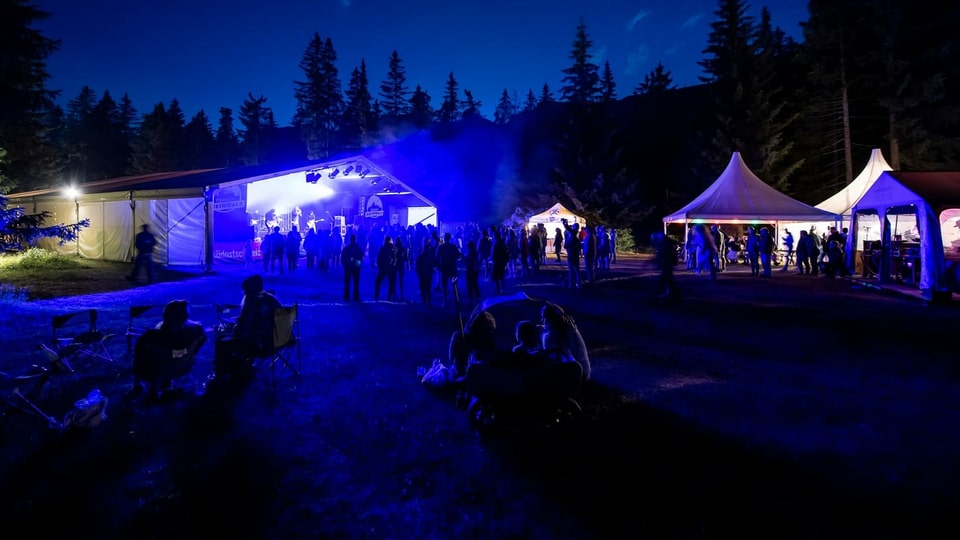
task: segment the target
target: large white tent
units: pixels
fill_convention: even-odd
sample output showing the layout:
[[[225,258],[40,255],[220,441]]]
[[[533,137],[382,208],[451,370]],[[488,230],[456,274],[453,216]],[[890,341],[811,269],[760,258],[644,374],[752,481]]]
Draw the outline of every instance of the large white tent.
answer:
[[[896,273],[906,281],[911,281],[916,277],[923,296],[929,298],[947,286],[947,256],[954,261],[960,260],[960,240],[956,239],[955,229],[960,228],[960,213],[956,212],[960,205],[960,172],[919,172],[887,171],[882,174],[851,209],[851,231],[859,231],[857,224],[864,216],[876,216],[881,226],[881,260],[878,274],[881,282],[891,281]],[[847,264],[851,267],[859,255],[857,234],[847,236]],[[906,238],[895,225],[902,219],[913,224],[913,234]],[[949,246],[944,243],[945,235],[952,239]]]
[[[845,221],[850,218],[852,208],[863,196],[880,176],[883,172],[893,170],[883,157],[882,151],[878,148],[874,148],[866,165],[852,182],[837,193],[820,203],[815,207],[834,213],[842,215]]]
[[[353,218],[349,223],[373,220],[404,225],[420,222],[436,223],[436,205],[364,156],[351,156],[323,162],[311,162],[296,166],[269,165],[149,174],[96,181],[80,185],[77,194],[68,194],[66,189],[46,189],[7,195],[8,205],[23,207],[28,214],[49,213],[48,223],[76,223],[87,218],[90,226],[81,229],[77,241],[61,245],[49,239],[40,240],[41,247],[86,258],[129,262],[133,256],[133,239],[143,224],[149,224],[158,240],[153,260],[164,265],[200,265],[209,269],[215,262],[243,262],[246,241],[256,235],[256,217],[263,228],[266,213],[275,213],[284,231],[299,220],[301,230],[309,216],[295,214],[295,206],[317,203],[317,210],[329,208],[330,212],[320,212],[316,219]]]
[[[772,223],[778,230],[773,233],[779,235],[780,223],[803,222],[823,222],[838,223],[841,219],[840,215],[808,205],[781,192],[764,182],[752,172],[743,160],[739,152],[734,152],[726,168],[713,183],[696,198],[681,209],[663,218],[664,226],[673,223],[682,223],[688,228],[691,223],[730,224],[753,224]]]

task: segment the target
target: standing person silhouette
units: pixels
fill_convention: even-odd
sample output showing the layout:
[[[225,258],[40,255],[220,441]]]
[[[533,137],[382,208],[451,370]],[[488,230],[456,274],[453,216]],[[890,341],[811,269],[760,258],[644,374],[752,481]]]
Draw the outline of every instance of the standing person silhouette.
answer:
[[[561,261],[561,252],[563,248],[563,241],[564,237],[562,232],[560,228],[555,229],[554,243],[553,247],[558,263],[562,262]]]
[[[136,235],[135,240],[135,246],[137,251],[132,272],[126,277],[128,281],[137,281],[141,268],[145,268],[147,276],[148,283],[153,283],[154,277],[154,273],[153,252],[156,244],[156,240],[148,224],[143,224],[141,232]]]
[[[341,252],[340,256],[340,260],[344,273],[344,292],[343,290],[344,301],[350,301],[351,297],[351,289],[353,301],[360,302],[359,286],[360,288],[360,276],[364,253],[357,241],[357,234],[350,234],[348,243]]]
[[[575,223],[572,225],[568,224],[567,218],[561,220],[565,229],[569,235],[565,242],[567,252],[568,270],[568,284],[569,288],[580,288],[580,279],[579,268],[582,246],[579,235],[579,224]]]

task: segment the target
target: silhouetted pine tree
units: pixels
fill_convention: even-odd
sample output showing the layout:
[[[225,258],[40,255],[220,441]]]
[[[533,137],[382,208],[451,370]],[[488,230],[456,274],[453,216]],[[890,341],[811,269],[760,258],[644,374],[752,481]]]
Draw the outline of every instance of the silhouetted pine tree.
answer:
[[[806,166],[805,190],[817,195],[820,200],[833,194],[853,180],[855,163],[859,157],[854,155],[856,139],[864,142],[868,154],[870,148],[878,146],[877,129],[870,124],[877,125],[881,112],[877,105],[876,83],[867,83],[869,77],[860,68],[875,72],[877,68],[873,63],[877,55],[869,55],[868,51],[875,46],[872,33],[867,30],[867,21],[874,18],[860,5],[854,3],[811,0],[808,5],[810,17],[803,25],[804,41],[802,52],[806,78],[803,82],[806,108],[803,115],[803,124],[799,142],[810,157]],[[861,63],[860,58],[871,56],[870,62]]]
[[[542,88],[539,100],[540,104],[546,103],[550,103],[555,102],[555,98],[552,92],[549,87],[549,85],[545,83]]]
[[[494,113],[494,123],[500,125],[506,125],[516,113],[517,109],[506,88],[502,92],[500,99]]]
[[[450,72],[445,87],[444,95],[442,103],[440,107],[437,111],[437,121],[446,123],[455,122],[461,118],[461,103],[458,96],[458,84],[454,76],[453,72]]]
[[[398,121],[409,112],[409,103],[407,97],[409,93],[406,83],[405,68],[396,50],[394,50],[390,58],[387,76],[381,84],[379,94],[381,98],[382,114],[390,121],[394,122]]]
[[[656,68],[644,76],[644,80],[640,83],[634,91],[634,95],[658,95],[675,88],[670,72],[665,70],[662,62],[658,62]]]
[[[254,98],[250,92],[240,108],[239,119],[243,128],[239,130],[241,154],[241,158],[244,164],[253,165],[265,163],[270,149],[271,141],[271,133],[276,126],[272,110],[264,104],[268,101],[262,95],[258,98]]]
[[[588,35],[586,25],[581,18],[576,31],[576,36],[569,58],[573,61],[573,65],[562,70],[564,74],[562,81],[561,94],[563,101],[575,103],[586,103],[596,101],[599,96],[599,85],[598,66],[591,62],[592,54],[588,51],[593,44]]]
[[[305,81],[294,81],[297,107],[293,123],[300,129],[301,139],[305,144],[308,159],[318,159],[329,156],[338,149],[336,135],[343,112],[343,99],[336,61],[337,55],[330,38],[323,40],[315,33],[308,44],[299,66],[303,70]]]
[[[480,111],[480,107],[482,107],[482,102],[474,98],[472,93],[469,89],[465,89],[464,92],[465,99],[461,102],[461,111],[462,109],[461,117],[464,119],[469,119],[482,118],[482,114]]]
[[[537,107],[538,103],[537,98],[532,89],[528,91],[523,107],[523,112],[527,112],[532,111]]]
[[[184,128],[184,149],[182,159],[185,170],[193,170],[217,167],[216,150],[216,142],[210,121],[202,108],[190,121]]]
[[[153,111],[143,116],[138,134],[133,145],[131,156],[131,171],[136,174],[172,171],[179,170],[179,153],[183,148],[179,139],[181,126],[177,124],[177,115],[171,115],[163,103],[157,103],[154,107]],[[175,112],[180,109],[177,105]],[[173,102],[170,109],[174,109]]]
[[[83,86],[76,97],[67,102],[65,121],[64,156],[64,175],[71,183],[83,183],[90,179],[88,175],[91,150],[89,141],[91,134],[91,116],[96,100],[96,92],[88,86]]]
[[[599,98],[601,102],[609,102],[617,100],[616,89],[616,84],[609,61],[605,61],[604,67],[600,81],[600,91]]]
[[[240,164],[240,143],[234,125],[231,108],[222,107],[218,110],[220,115],[215,138],[215,142],[216,148],[215,152],[216,160],[215,165],[221,167],[232,167]]]
[[[35,23],[49,17],[49,13],[37,8],[34,2],[26,0],[6,0],[0,3],[0,115],[0,148],[7,151],[5,160],[0,165],[0,191],[7,191],[16,186],[27,189],[49,182],[58,182],[61,165],[58,157],[59,151],[50,144],[52,137],[50,119],[56,108],[53,101],[59,93],[46,88],[48,77],[46,59],[60,47],[60,42],[47,37],[33,27]]]
[[[750,166],[756,169],[760,160],[748,122],[749,109],[752,105],[754,51],[752,42],[755,30],[753,17],[746,15],[747,5],[741,0],[719,0],[719,7],[714,13],[717,19],[710,23],[711,30],[704,50],[705,58],[698,62],[705,75],[699,77],[702,82],[709,83],[715,112],[716,129],[705,136],[704,149],[702,156],[703,166],[698,172],[706,179],[713,178],[725,167],[734,151],[739,151]]]
[[[362,147],[371,142],[376,126],[372,101],[372,97],[369,90],[367,72],[365,62],[362,58],[360,67],[353,69],[346,93],[347,101],[340,129],[344,148],[356,149]]]
[[[417,128],[422,129],[428,128],[432,125],[435,113],[431,105],[431,98],[427,92],[418,84],[410,99],[410,117],[411,121]]]

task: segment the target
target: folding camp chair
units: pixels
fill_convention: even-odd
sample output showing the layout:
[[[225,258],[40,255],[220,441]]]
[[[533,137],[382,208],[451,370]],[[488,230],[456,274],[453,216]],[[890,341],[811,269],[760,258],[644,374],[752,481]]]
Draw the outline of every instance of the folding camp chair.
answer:
[[[164,305],[140,305],[140,306],[130,306],[128,325],[125,333],[126,339],[126,361],[131,362],[133,358],[134,345],[137,339],[147,331],[156,327],[162,320]]]
[[[88,309],[71,313],[54,316],[52,320],[52,340],[51,347],[59,356],[69,362],[74,364],[82,357],[96,358],[110,362],[114,361],[107,349],[107,345],[113,337],[113,334],[105,334],[97,329],[97,309]]]
[[[289,369],[296,377],[301,375],[301,358],[299,330],[298,304],[293,305],[277,308],[274,313],[273,342],[273,348],[266,354],[261,356],[260,364],[263,370],[271,370],[271,387],[276,388],[277,370]],[[295,353],[296,357],[296,367],[292,362],[292,357]]]
[[[239,304],[215,304],[215,308],[217,315],[217,322],[214,328],[216,336],[224,336],[232,334],[237,322],[241,307]]]
[[[170,335],[163,330],[154,328],[146,331],[138,338],[135,348],[134,374],[136,382],[144,384],[152,396],[159,397],[164,391],[183,386],[183,380],[190,378],[198,351],[208,341],[205,333],[200,332],[179,337]]]

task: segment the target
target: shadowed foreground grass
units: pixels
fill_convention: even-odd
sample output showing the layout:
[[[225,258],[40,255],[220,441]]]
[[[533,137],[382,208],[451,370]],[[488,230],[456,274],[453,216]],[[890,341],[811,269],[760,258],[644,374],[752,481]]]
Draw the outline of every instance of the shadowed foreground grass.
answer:
[[[606,276],[599,284],[574,291],[557,287],[552,276],[512,287],[562,304],[576,319],[591,352],[595,374],[579,398],[585,413],[576,421],[550,431],[485,437],[473,430],[450,392],[430,392],[415,380],[416,368],[444,355],[458,320],[452,309],[391,302],[341,303],[340,274],[266,275],[267,285],[285,302],[300,302],[303,377],[283,377],[275,393],[260,377],[247,386],[214,385],[205,393],[154,405],[125,395],[131,378],[127,363],[92,363],[56,383],[42,403],[59,417],[93,385],[110,397],[107,422],[94,430],[63,434],[48,431],[33,418],[16,416],[0,433],[0,520],[8,529],[69,538],[453,538],[916,538],[945,527],[944,537],[957,535],[960,438],[952,425],[960,394],[951,359],[942,355],[942,337],[959,322],[956,309],[926,307],[853,289],[843,282],[782,275],[764,281],[726,272],[715,282],[680,273],[684,300],[675,306],[655,302],[656,277],[640,265],[631,275]],[[21,373],[36,357],[30,349],[49,335],[50,316],[67,306],[97,307],[103,330],[123,334],[128,304],[188,298],[192,317],[210,326],[215,302],[237,301],[242,273],[223,272],[160,285],[104,294],[5,303],[0,372]],[[213,343],[203,347],[195,373],[209,373]],[[863,340],[849,320],[868,325],[873,339]],[[362,276],[367,299],[372,288],[372,271]],[[122,358],[123,342],[112,344],[116,358]]]

